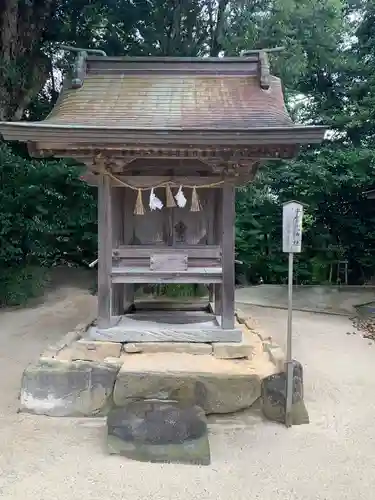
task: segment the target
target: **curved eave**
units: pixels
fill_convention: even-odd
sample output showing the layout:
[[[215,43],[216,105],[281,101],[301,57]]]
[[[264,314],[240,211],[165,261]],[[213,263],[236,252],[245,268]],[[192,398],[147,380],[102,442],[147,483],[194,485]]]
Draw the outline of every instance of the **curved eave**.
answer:
[[[324,138],[326,127],[320,126],[291,126],[279,128],[235,129],[169,129],[165,130],[145,129],[129,129],[110,127],[71,125],[60,125],[44,123],[26,122],[0,122],[0,132],[4,140],[8,141],[53,143],[54,145],[69,146],[69,144],[87,144],[94,143],[103,147],[108,144],[125,144],[184,145],[194,146],[203,145],[239,145],[294,144],[298,145],[320,143]]]

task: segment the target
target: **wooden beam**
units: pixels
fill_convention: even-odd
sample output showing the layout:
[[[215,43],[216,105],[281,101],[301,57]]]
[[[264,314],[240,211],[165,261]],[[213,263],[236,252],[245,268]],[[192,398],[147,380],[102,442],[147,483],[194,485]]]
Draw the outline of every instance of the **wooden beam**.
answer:
[[[145,268],[150,269],[150,259],[153,257],[142,257],[140,258],[124,258],[114,259],[114,264],[120,267],[127,268],[136,267],[140,268],[144,267]],[[214,259],[210,258],[194,258],[188,257],[188,267],[189,269],[198,267],[203,268],[214,268],[221,267],[221,258]],[[156,254],[158,255],[162,255],[164,254]],[[167,258],[167,253],[165,255]],[[179,252],[176,253],[179,255]]]
[[[220,283],[222,280],[222,267],[212,268],[194,268],[184,271],[153,271],[144,267],[134,268],[113,267],[112,272],[112,283],[152,283],[156,284],[161,283],[190,283],[195,284],[200,283],[204,284],[215,283]]]
[[[164,182],[172,182],[176,184],[176,190],[179,185],[183,185],[198,186],[219,183],[223,180],[217,175],[207,176],[203,177],[199,176],[156,176],[138,175],[126,176],[115,173],[113,174],[119,181],[111,178],[111,184],[113,187],[124,188],[121,182],[128,184],[135,187],[139,187],[150,188],[155,186]],[[94,186],[98,184],[98,177],[95,173],[87,171],[80,177],[87,183]],[[212,186],[218,188],[222,187],[220,183],[217,186]]]
[[[31,140],[30,153],[34,155],[45,156],[52,155],[60,157],[66,156],[84,160],[92,161],[93,156],[97,155],[102,151],[106,157],[112,160],[122,160],[128,163],[136,159],[147,159],[151,164],[153,160],[174,159],[179,162],[186,159],[190,160],[195,159],[200,162],[210,160],[217,162],[228,161],[235,155],[237,159],[255,159],[286,158],[293,157],[296,152],[296,145],[306,142],[321,142],[325,131],[325,127],[308,127],[302,126],[278,131],[272,130],[263,131],[226,132],[237,137],[226,140],[227,144],[218,144],[208,148],[204,144],[187,147],[185,142],[166,148],[156,144],[151,148],[146,144],[130,142],[124,149],[124,132],[122,136],[122,142],[118,139],[115,143],[101,142],[93,143],[91,139],[89,144],[85,141],[70,142],[72,137],[70,128],[66,130],[64,134],[70,134],[66,139],[61,140],[62,130],[52,131],[43,140],[40,136],[40,128],[38,138]],[[201,130],[199,139],[210,140],[203,136],[208,132]],[[192,135],[187,132],[186,139],[191,139]],[[212,133],[218,138],[223,135],[219,133]],[[159,135],[158,141],[166,139]],[[35,129],[35,126],[31,125],[31,129]],[[111,132],[108,128],[107,134]],[[249,139],[252,135],[254,139]],[[310,137],[310,141],[306,135]]]
[[[155,245],[146,246],[136,245],[131,245],[112,249],[115,258],[134,258],[138,259],[143,258],[148,258],[155,254],[163,254],[178,253],[187,254],[189,258],[202,258],[221,259],[221,247],[213,245],[212,246],[200,245],[176,245],[168,247],[162,247]]]
[[[108,176],[104,175],[100,175],[98,190],[98,328],[109,328],[111,325],[111,316],[112,286],[111,281],[112,259],[112,231],[111,188]]]
[[[235,188],[233,184],[226,182],[223,188],[222,221],[222,263],[223,273],[222,296],[222,329],[233,329],[235,322],[234,314],[235,310],[234,297],[235,275],[235,268],[234,264],[235,256]]]

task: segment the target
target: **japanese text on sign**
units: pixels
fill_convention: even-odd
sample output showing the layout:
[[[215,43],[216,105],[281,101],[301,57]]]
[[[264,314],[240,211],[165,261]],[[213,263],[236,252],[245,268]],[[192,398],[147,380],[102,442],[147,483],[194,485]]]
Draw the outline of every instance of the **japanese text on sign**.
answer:
[[[297,202],[290,202],[283,205],[283,252],[292,253],[301,253],[302,232],[303,206]]]

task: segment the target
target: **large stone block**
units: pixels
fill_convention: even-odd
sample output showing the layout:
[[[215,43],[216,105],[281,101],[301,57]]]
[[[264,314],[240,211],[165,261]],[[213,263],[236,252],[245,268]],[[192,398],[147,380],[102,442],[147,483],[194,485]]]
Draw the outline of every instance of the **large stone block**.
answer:
[[[48,363],[42,362],[36,365],[32,365],[26,368],[23,374],[20,396],[20,411],[51,416],[89,416],[105,414],[112,402],[112,394],[114,385],[119,368],[111,364],[106,364],[78,361],[74,362],[52,361]]]
[[[197,407],[186,407],[172,402],[139,401],[130,403],[125,407],[112,410],[107,417],[108,435],[108,449],[111,454],[119,454],[131,459],[142,461],[189,463],[205,465],[210,464],[210,453],[207,432],[207,423],[203,410]]]
[[[287,377],[285,372],[266,377],[263,381],[262,390],[262,409],[265,416],[270,420],[282,423],[285,423],[286,396]],[[303,369],[301,364],[297,361],[293,360],[293,385],[292,402],[291,423],[294,425],[305,424],[309,423],[309,416],[303,400]]]
[[[122,365],[115,384],[114,395],[114,403],[118,406],[125,406],[130,400],[146,399],[169,400],[179,401],[186,404],[200,406],[206,414],[221,413],[229,413],[250,407],[261,395],[261,380],[250,368],[247,360],[236,362],[216,359],[211,356],[194,356],[182,354],[156,354],[150,355],[140,354]]]

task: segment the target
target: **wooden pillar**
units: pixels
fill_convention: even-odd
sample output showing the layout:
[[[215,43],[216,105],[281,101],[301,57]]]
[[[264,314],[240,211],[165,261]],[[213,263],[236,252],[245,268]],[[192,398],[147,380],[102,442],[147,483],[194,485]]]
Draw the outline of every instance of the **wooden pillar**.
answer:
[[[235,188],[233,184],[229,182],[225,182],[223,186],[222,221],[222,263],[223,273],[222,296],[222,329],[234,329],[234,320],[235,306],[234,302],[235,282],[235,268],[234,264],[235,256]]]
[[[214,306],[214,314],[217,316],[222,316],[222,284],[214,284],[213,286],[213,290],[214,300],[213,298]]]
[[[222,213],[223,199],[223,192],[221,188],[214,190],[214,217],[213,215],[214,225],[213,229],[214,233],[214,243],[218,245],[222,248],[222,239],[223,233],[222,229],[223,225]],[[217,316],[222,316],[222,284],[218,283],[213,285],[214,305],[214,314]]]
[[[217,189],[211,188],[212,189],[207,189],[204,208],[204,216],[206,221],[207,229],[207,245],[215,245],[215,213],[216,193]],[[210,284],[207,286],[209,295],[209,302],[215,309],[214,302],[214,284]]]
[[[101,174],[99,178],[98,191],[98,328],[107,328],[111,326],[111,301],[112,297],[111,282],[112,254],[112,231],[111,182],[109,176]]]
[[[123,222],[124,202],[124,198],[123,194],[124,188],[120,187],[111,187],[112,213],[112,248],[117,248],[123,244]],[[119,316],[124,313],[124,289],[126,285],[119,283],[112,284],[112,315]]]
[[[123,210],[122,214],[123,234],[123,240],[125,245],[130,245],[133,239],[134,223],[133,217],[134,219],[135,215],[133,214],[136,197],[136,193],[128,188],[123,188]],[[128,312],[133,306],[134,302],[135,289],[135,285],[131,284],[123,284],[123,309],[124,313]]]

